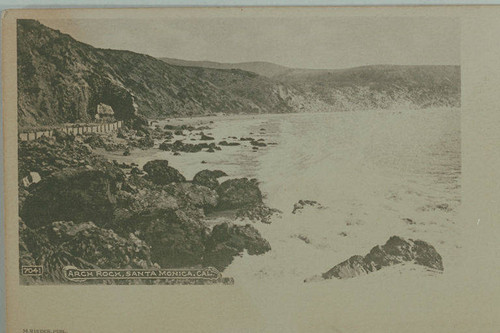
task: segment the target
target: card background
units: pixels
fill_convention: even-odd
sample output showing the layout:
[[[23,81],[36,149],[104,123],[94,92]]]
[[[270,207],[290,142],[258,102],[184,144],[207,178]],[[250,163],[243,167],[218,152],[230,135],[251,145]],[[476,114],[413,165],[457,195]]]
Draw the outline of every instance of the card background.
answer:
[[[304,285],[307,293],[295,289],[276,296],[281,302],[282,307],[276,310],[276,316],[289,316],[283,332],[332,331],[337,322],[353,322],[349,332],[384,332],[391,331],[422,332],[500,332],[500,246],[498,241],[500,234],[499,212],[500,184],[499,180],[500,160],[500,47],[498,40],[500,33],[500,7],[455,7],[304,8],[202,9],[47,10],[41,11],[11,11],[4,14],[3,25],[2,65],[3,71],[4,157],[7,312],[9,332],[22,332],[22,328],[57,328],[72,332],[162,332],[166,331],[209,332],[266,332],[270,330],[262,315],[263,307],[249,295],[253,291],[240,286],[19,286],[18,273],[16,76],[15,18],[67,17],[162,16],[251,16],[255,15],[322,16],[441,16],[461,17],[462,121],[462,213],[459,222],[463,232],[463,265],[455,270],[451,285],[441,287],[420,285],[400,297],[414,297],[415,308],[400,310],[397,303],[385,304],[370,299],[373,310],[369,316],[359,318],[357,313],[348,307],[341,313],[331,311],[339,302],[349,304],[349,297],[366,297],[366,295],[333,295],[322,285]],[[263,290],[274,292],[269,286],[262,286]]]

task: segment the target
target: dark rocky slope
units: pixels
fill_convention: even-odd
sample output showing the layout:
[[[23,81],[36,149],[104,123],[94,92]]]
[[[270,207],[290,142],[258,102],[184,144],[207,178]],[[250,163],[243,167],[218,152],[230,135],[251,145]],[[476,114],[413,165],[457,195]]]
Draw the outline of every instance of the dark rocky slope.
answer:
[[[330,279],[334,278],[341,279],[346,279],[368,274],[382,269],[386,267],[404,263],[412,263],[423,266],[436,271],[442,271],[444,270],[441,256],[432,245],[424,241],[420,240],[405,239],[398,236],[392,236],[383,246],[378,245],[372,248],[370,252],[364,256],[359,255],[355,255],[344,261],[336,265],[319,277],[317,276],[305,280],[305,282],[312,281],[318,279]]]
[[[204,74],[198,69],[171,65],[150,56],[126,51],[99,49],[75,40],[70,36],[49,28],[33,20],[18,20],[18,104],[19,124],[23,126],[50,125],[65,122],[86,122],[94,119],[98,103],[108,104],[114,109],[116,118],[123,120],[130,119],[136,113],[149,117],[160,117],[218,113],[292,112],[292,103],[284,100],[279,83],[252,73],[239,70],[213,70]],[[225,88],[234,83],[238,86],[231,90]],[[293,88],[288,93],[294,94]]]
[[[127,51],[99,49],[77,41],[70,36],[49,28],[33,20],[18,20],[18,118],[20,127],[52,125],[68,122],[88,122],[94,119],[99,102],[110,105],[115,112],[115,118],[122,120],[134,119],[139,115],[152,118],[161,117],[199,115],[217,113],[268,113],[381,109],[403,106],[417,108],[460,105],[460,68],[456,66],[372,66],[333,71],[288,69],[273,64],[249,63],[245,66],[229,69],[205,68],[203,64],[193,63],[199,66],[177,66],[147,55]],[[263,75],[262,67],[270,75],[265,76],[246,70],[254,70]]]
[[[271,247],[252,225],[235,225],[229,223],[211,228],[206,221],[206,213],[228,207],[254,210],[255,206],[266,207],[262,201],[262,196],[255,180],[241,179],[231,179],[219,184],[216,178],[226,174],[221,171],[202,170],[195,176],[196,182],[187,181],[180,171],[173,168],[164,160],[151,161],[144,166],[144,170],[108,161],[92,152],[92,148],[84,142],[86,137],[60,135],[19,144],[20,176],[37,174],[30,182],[19,182],[19,205],[20,265],[40,265],[44,267],[44,275],[36,278],[23,278],[23,283],[67,282],[62,271],[65,266],[84,268],[176,268],[213,266],[223,271],[232,261],[234,257],[246,251],[251,255],[258,255],[269,251]],[[235,191],[234,186],[244,182],[246,187]],[[209,179],[209,187],[201,185]]]

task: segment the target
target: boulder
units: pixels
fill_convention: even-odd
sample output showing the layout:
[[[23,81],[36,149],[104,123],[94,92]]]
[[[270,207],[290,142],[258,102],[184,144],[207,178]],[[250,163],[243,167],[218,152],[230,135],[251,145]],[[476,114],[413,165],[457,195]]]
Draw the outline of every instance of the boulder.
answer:
[[[39,229],[38,232],[43,235],[46,235],[51,244],[55,245],[73,255],[101,268],[147,268],[152,266],[149,247],[146,243],[132,234],[127,237],[120,237],[112,230],[97,227],[94,223],[90,222],[78,223],[63,221],[58,221]]]
[[[219,144],[221,146],[238,146],[241,144],[237,142],[227,142],[225,139],[224,141],[220,141]]]
[[[249,255],[259,255],[271,250],[271,246],[260,234],[257,229],[250,225],[240,226],[231,224],[226,222],[218,225],[214,227],[206,243],[206,247],[204,261],[204,266],[212,266],[222,271],[232,262],[234,257],[241,254],[245,249]]]
[[[164,126],[164,129],[167,130],[175,130],[179,127],[172,125],[168,124]]]
[[[252,140],[251,142],[250,142],[252,146],[259,147],[265,147],[268,145],[264,143],[264,142]]]
[[[307,244],[310,244],[311,242],[311,240],[306,235],[300,234],[296,234],[291,236],[293,237],[291,238],[296,238],[302,241]]]
[[[169,143],[168,140],[167,140],[160,144],[159,148],[160,150],[177,152],[179,151],[192,153],[199,152],[206,148],[211,148],[209,147],[215,148],[215,144],[211,143],[211,144],[204,143],[194,144],[184,143],[180,140],[177,140],[173,143]]]
[[[144,172],[137,167],[132,167],[131,171],[130,172],[133,176],[134,174],[136,175],[140,175],[144,173]]]
[[[34,229],[30,228],[20,221],[19,230],[19,244],[20,258],[19,262],[20,266],[25,265],[39,265],[43,267],[42,276],[21,276],[20,280],[22,284],[34,284],[60,282],[68,282],[63,273],[64,266],[74,266],[82,269],[87,268],[99,268],[87,262],[80,258],[74,256],[63,249],[56,248],[56,245],[51,243],[47,236]]]
[[[259,221],[263,223],[270,224],[272,216],[280,216],[281,212],[280,210],[268,207],[265,203],[257,203],[255,204],[249,205],[239,209],[236,212],[236,217],[242,219],[247,219],[253,222]]]
[[[154,189],[137,187],[128,183],[127,182],[127,187],[135,188],[135,191],[119,191],[117,198],[117,208],[125,209],[129,211],[132,216],[158,216],[165,213],[165,212],[179,208],[178,199],[163,189]]]
[[[134,114],[134,116],[126,121],[125,125],[128,127],[137,131],[143,130],[147,130],[149,125],[148,119],[145,117],[141,115]]]
[[[322,209],[324,208],[321,204],[316,201],[310,200],[299,200],[296,204],[295,202],[293,209],[292,214],[300,213],[305,207],[313,207],[318,209]]]
[[[154,139],[149,135],[145,135],[144,137],[140,138],[137,142],[136,146],[139,148],[145,150],[154,147]]]
[[[149,247],[142,241],[133,235],[125,237],[120,237],[110,230],[97,227],[93,222],[76,223],[69,221],[58,221],[37,229],[30,228],[20,221],[19,235],[20,253],[20,265],[39,265],[43,267],[43,275],[36,277],[21,277],[22,283],[26,284],[54,282],[68,282],[63,273],[63,267],[72,266],[82,269],[115,268],[150,268],[154,266],[151,261]],[[102,280],[95,283],[103,283]],[[95,282],[89,281],[87,283]]]
[[[213,140],[214,140],[214,138],[210,136],[206,135],[202,132],[201,131],[201,136],[200,140],[206,141]]]
[[[185,177],[176,169],[172,167],[168,166],[168,160],[154,160],[148,162],[144,165],[143,170],[148,173],[147,178],[151,181],[156,184],[163,185],[169,184],[173,182],[182,182],[186,181]]]
[[[216,190],[219,196],[219,202],[218,209],[224,210],[225,209],[232,209],[241,208],[245,206],[262,203],[262,194],[258,186],[258,183],[256,179],[241,178],[237,179],[232,179],[224,182],[216,188]]]
[[[189,217],[182,210],[178,210],[168,212],[159,217],[151,220],[146,224],[144,229],[141,233],[141,237],[151,246],[151,250],[152,260],[164,268],[173,268],[192,267],[202,263],[205,246],[204,244],[208,230],[205,225]]]
[[[106,142],[103,135],[100,135],[96,133],[90,133],[85,136],[84,141],[86,144],[90,145],[93,149],[98,148],[105,148],[107,143]]]
[[[66,168],[71,168],[89,165],[96,166],[100,166],[104,164],[109,164],[103,157],[92,154],[87,145],[73,139],[68,141],[58,141],[51,137],[43,137],[39,139],[31,141],[23,141],[19,142],[18,155],[19,182],[21,186],[23,177],[30,176],[30,172],[37,172],[42,178],[46,178],[53,173]],[[62,135],[66,134],[61,131]]]
[[[224,172],[220,170],[208,170],[206,169],[199,172],[194,176],[193,181],[194,184],[198,184],[204,186],[205,186],[211,189],[216,189],[219,185],[219,183],[217,179],[221,177],[227,176],[228,175]]]
[[[205,186],[193,183],[183,182],[185,183],[179,183],[171,184],[165,187],[165,191],[171,195],[176,198],[180,206],[187,206],[191,205],[197,208],[202,208],[206,212],[213,210],[217,206],[218,202],[218,197],[217,192]]]
[[[104,224],[112,217],[116,202],[116,194],[121,183],[124,179],[124,174],[119,169],[99,170],[89,170],[85,168],[66,169],[40,181],[26,199],[19,214],[29,227],[39,227],[58,220],[71,220],[75,222],[93,221],[98,225]]]
[[[156,127],[152,132],[151,135],[153,139],[160,140],[170,139],[173,138],[173,133],[170,131],[165,131],[160,128]]]
[[[406,262],[410,262],[443,272],[442,258],[432,245],[420,240],[405,239],[398,236],[392,236],[383,246],[376,246],[365,256],[356,255],[337,265],[328,271],[322,274],[323,279],[330,279],[334,277],[340,279],[350,278],[371,273],[386,267]]]
[[[122,143],[117,143],[112,141],[110,142],[106,142],[104,148],[106,151],[110,151],[113,152],[121,150],[125,150],[127,147],[126,145]]]

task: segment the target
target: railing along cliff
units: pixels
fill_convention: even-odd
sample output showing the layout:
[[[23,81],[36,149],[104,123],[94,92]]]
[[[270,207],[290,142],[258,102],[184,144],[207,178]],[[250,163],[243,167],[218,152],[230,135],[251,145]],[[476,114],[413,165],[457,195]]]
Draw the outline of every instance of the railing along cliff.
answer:
[[[122,121],[116,121],[118,122],[89,125],[77,126],[70,126],[54,129],[42,131],[34,131],[20,132],[18,135],[20,141],[30,141],[35,140],[42,137],[48,137],[53,136],[55,130],[61,131],[65,133],[77,135],[87,133],[104,133],[116,130],[122,127]]]

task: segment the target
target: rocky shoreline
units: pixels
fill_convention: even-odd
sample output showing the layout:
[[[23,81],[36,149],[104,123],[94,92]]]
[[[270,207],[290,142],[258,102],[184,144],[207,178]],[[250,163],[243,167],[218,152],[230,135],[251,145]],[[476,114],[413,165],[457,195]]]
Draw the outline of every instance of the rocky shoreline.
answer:
[[[441,255],[437,252],[433,246],[426,242],[421,240],[405,239],[398,236],[392,236],[383,246],[378,245],[372,248],[370,252],[364,256],[359,255],[355,255],[344,261],[338,264],[323,274],[304,280],[304,282],[332,279],[347,279],[369,274],[390,266],[406,263],[413,263],[424,267],[435,272],[441,272],[444,270]]]
[[[56,131],[54,136],[27,142],[19,142],[19,207],[20,265],[43,265],[43,275],[38,277],[21,277],[23,284],[52,283],[69,283],[62,275],[63,267],[114,269],[137,268],[191,268],[214,267],[222,271],[231,263],[234,257],[246,252],[251,255],[260,255],[270,250],[271,246],[251,224],[242,225],[226,222],[213,226],[206,222],[206,213],[237,210],[237,218],[269,223],[270,216],[279,212],[266,206],[256,179],[236,178],[219,183],[218,178],[228,175],[222,170],[202,170],[188,181],[180,171],[170,166],[167,160],[154,160],[145,164],[142,169],[136,164],[111,161],[96,153],[96,149],[103,148],[107,151],[123,151],[124,156],[132,149],[150,149],[160,140],[168,141],[186,131],[201,131],[207,129],[184,126],[149,127],[141,125],[134,128],[123,128],[115,133],[101,135],[93,133],[75,136]],[[177,153],[200,149],[222,149],[216,144],[174,144],[171,149]],[[158,280],[128,282],[104,281],[100,283],[166,283]],[[200,139],[208,141],[214,139],[202,131]]]
[[[45,137],[32,141],[20,141],[18,146],[20,266],[43,266],[43,276],[21,276],[22,284],[71,283],[63,275],[63,268],[69,266],[81,269],[141,269],[202,268],[213,267],[222,272],[231,264],[234,258],[243,254],[261,255],[271,250],[271,245],[252,224],[257,223],[271,223],[272,218],[283,214],[278,210],[267,206],[257,180],[245,178],[230,178],[224,170],[204,169],[202,160],[198,172],[189,180],[165,159],[151,160],[141,166],[133,161],[138,154],[132,150],[142,150],[147,154],[151,148],[170,151],[172,155],[201,152],[216,152],[230,146],[243,146],[251,152],[274,143],[250,137],[225,137],[217,144],[208,127],[182,124],[160,126],[156,122],[147,127],[144,122],[138,122],[111,133],[88,133],[75,136],[55,130],[53,137]],[[305,279],[305,282],[335,278],[344,279],[372,273],[385,267],[410,262],[438,271],[443,271],[442,259],[433,246],[425,242],[393,236],[384,246],[375,246],[367,256],[353,256],[324,273]],[[222,277],[218,281],[200,280],[107,280],[80,282],[85,283],[128,284],[182,284],[233,283],[232,278]],[[318,202],[311,200],[298,200],[289,214],[300,216],[306,211],[329,209]],[[127,156],[126,162],[116,162],[117,154]],[[310,243],[308,236],[296,235],[306,244]]]

